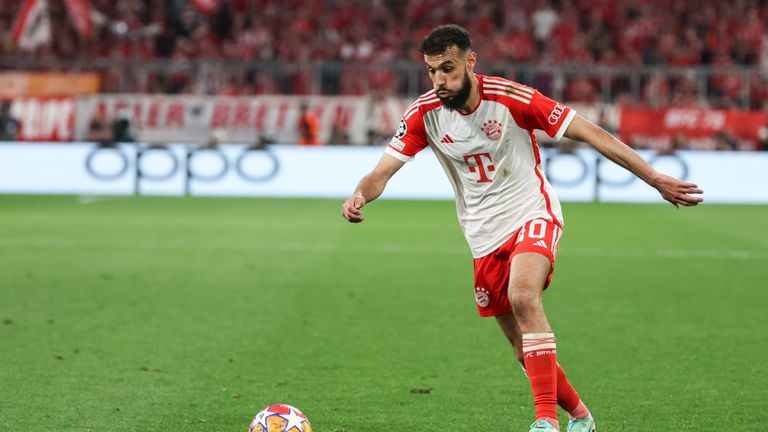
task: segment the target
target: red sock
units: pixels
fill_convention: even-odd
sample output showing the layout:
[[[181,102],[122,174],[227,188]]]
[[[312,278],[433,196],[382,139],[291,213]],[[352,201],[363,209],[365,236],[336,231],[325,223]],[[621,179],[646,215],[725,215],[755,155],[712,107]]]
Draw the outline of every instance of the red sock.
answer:
[[[586,406],[581,400],[578,394],[568,380],[566,375],[562,368],[557,363],[557,397],[558,403],[564,410],[568,412],[571,418],[584,418],[590,416],[590,413]]]
[[[580,399],[578,394],[568,380],[565,373],[558,363],[557,366],[557,396],[558,404],[566,411],[570,413],[572,411],[578,406]]]
[[[522,338],[525,368],[532,387],[537,419],[547,419],[559,430],[557,422],[557,401],[558,375],[556,357],[556,346],[554,333],[523,333]]]

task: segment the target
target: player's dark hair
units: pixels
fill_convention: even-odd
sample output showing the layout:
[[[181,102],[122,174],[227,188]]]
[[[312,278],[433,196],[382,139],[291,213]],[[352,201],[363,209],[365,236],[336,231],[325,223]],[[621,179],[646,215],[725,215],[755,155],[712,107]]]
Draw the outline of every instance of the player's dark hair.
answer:
[[[471,49],[471,41],[468,31],[462,27],[454,24],[437,26],[421,43],[420,50],[425,55],[438,55],[443,53],[451,46],[456,45],[459,50],[464,53]]]

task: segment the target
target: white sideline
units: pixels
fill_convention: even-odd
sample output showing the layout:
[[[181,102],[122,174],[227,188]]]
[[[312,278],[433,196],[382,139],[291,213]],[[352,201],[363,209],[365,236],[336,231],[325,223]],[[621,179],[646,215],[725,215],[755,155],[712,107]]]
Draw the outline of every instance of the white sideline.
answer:
[[[328,243],[295,242],[238,244],[234,245],[225,243],[200,245],[196,243],[184,241],[147,242],[128,244],[107,244],[85,240],[46,237],[14,238],[0,238],[0,247],[7,248],[109,248],[120,249],[190,251],[200,250],[243,251],[322,253],[374,253],[428,255],[463,255],[471,257],[467,246],[416,246],[386,243],[347,245]],[[728,250],[657,249],[653,250],[645,249],[574,248],[565,247],[558,252],[558,256],[609,258],[651,258],[696,259],[763,260],[768,260],[768,251]]]

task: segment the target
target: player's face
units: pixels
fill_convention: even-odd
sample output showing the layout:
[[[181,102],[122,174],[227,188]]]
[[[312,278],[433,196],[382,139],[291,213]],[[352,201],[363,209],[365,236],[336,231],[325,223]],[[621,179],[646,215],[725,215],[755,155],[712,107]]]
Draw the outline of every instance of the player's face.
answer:
[[[450,109],[458,109],[464,106],[471,93],[472,84],[469,77],[470,69],[473,65],[474,53],[466,54],[462,53],[455,45],[447,49],[444,53],[437,55],[425,55],[425,60],[430,78],[433,83],[433,87],[438,97],[444,106]]]

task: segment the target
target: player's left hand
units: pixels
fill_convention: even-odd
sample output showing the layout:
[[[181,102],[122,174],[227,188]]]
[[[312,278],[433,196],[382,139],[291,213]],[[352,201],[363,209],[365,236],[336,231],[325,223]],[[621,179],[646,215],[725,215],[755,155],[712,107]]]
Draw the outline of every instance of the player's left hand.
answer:
[[[659,192],[664,199],[668,201],[676,207],[682,206],[695,206],[702,202],[703,198],[696,196],[692,194],[703,194],[703,190],[699,189],[698,185],[691,183],[687,183],[667,175],[659,174],[658,178],[654,181],[654,186]]]
[[[360,211],[360,209],[367,203],[362,195],[356,194],[346,200],[342,207],[342,216],[348,221],[353,223],[357,223],[361,222],[365,219]]]

